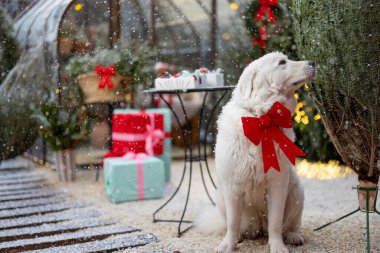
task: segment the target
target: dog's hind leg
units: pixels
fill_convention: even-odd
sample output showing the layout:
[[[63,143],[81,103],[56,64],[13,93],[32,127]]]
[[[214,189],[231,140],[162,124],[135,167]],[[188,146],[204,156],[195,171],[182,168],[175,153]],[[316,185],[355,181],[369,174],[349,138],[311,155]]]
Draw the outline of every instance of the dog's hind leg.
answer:
[[[243,189],[239,189],[234,191],[229,187],[224,187],[224,200],[226,212],[227,230],[226,234],[223,240],[216,249],[216,253],[231,253],[234,249],[239,240],[240,236],[240,228],[242,212],[243,204]]]

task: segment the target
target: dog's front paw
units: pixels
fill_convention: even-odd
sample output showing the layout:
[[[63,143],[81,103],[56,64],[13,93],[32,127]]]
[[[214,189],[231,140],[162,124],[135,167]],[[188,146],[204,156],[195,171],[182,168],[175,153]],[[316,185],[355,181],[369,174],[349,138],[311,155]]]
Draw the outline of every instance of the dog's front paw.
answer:
[[[225,240],[223,240],[218,246],[216,249],[216,253],[232,253],[234,249],[234,245],[230,243]]]
[[[293,245],[303,245],[304,243],[304,239],[301,234],[294,232],[289,232],[285,234],[285,239],[286,243]]]
[[[277,242],[273,243],[270,243],[270,252],[273,253],[289,253],[289,251],[286,247],[282,242]]]

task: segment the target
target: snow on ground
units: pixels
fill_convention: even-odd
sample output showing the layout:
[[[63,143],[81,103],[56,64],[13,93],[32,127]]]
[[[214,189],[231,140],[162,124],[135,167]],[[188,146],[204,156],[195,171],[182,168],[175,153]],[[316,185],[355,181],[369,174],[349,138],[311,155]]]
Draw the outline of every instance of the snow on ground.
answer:
[[[174,161],[172,168],[172,183],[166,186],[167,195],[165,199],[131,202],[120,204],[113,204],[105,197],[102,176],[99,181],[95,183],[95,170],[79,170],[76,183],[66,184],[57,182],[57,176],[54,171],[44,168],[39,168],[55,186],[71,194],[78,199],[93,202],[106,217],[114,220],[121,224],[131,225],[140,228],[145,232],[151,232],[159,236],[161,242],[134,249],[123,250],[124,252],[212,252],[223,237],[214,237],[201,234],[192,229],[179,239],[177,235],[177,223],[152,223],[152,213],[171,195],[182,174],[183,166],[183,161]],[[305,253],[312,252],[321,253],[326,252],[330,253],[351,252],[365,252],[366,247],[365,232],[365,213],[358,213],[344,220],[318,231],[312,231],[317,227],[343,215],[357,208],[357,193],[351,189],[357,182],[356,175],[352,174],[343,178],[328,180],[309,179],[301,178],[305,191],[306,198],[303,219],[303,225],[301,231],[305,238],[305,245],[297,247],[289,246],[290,252]],[[199,209],[210,204],[205,193],[200,176],[198,164],[193,167],[193,181],[188,210],[185,218],[192,219]],[[186,177],[184,184],[171,204],[159,213],[158,218],[174,219],[179,218],[184,204],[188,182]],[[238,251],[243,253],[268,252],[267,237],[251,241],[244,241],[238,244]],[[372,252],[380,252],[380,216],[371,213],[371,228]],[[213,166],[213,160],[209,163]]]

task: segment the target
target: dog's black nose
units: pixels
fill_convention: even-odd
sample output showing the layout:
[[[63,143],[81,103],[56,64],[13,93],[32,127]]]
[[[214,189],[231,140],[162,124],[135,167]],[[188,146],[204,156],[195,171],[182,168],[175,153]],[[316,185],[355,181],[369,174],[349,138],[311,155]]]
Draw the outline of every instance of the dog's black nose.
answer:
[[[315,67],[315,62],[313,61],[309,61],[308,63],[310,66]]]

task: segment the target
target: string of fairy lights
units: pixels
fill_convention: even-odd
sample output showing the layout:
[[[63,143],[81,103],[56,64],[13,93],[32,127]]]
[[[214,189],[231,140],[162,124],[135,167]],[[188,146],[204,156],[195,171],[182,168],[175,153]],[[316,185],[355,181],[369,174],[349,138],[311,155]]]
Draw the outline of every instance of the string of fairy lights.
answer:
[[[297,103],[294,119],[297,123],[301,123],[305,125],[306,125],[310,123],[310,119],[308,114],[312,113],[312,115],[311,115],[315,121],[317,121],[321,119],[321,115],[318,113],[313,114],[314,108],[306,103],[306,101],[298,101]],[[295,92],[294,97],[298,100],[299,98],[300,97],[298,93],[296,93]],[[305,84],[303,88],[307,91],[309,88],[307,84]]]
[[[33,162],[36,166],[40,167],[44,167],[55,171],[56,167],[54,163],[50,163],[49,161],[45,161],[38,157],[29,153],[27,153],[25,152],[22,156],[27,159]]]

